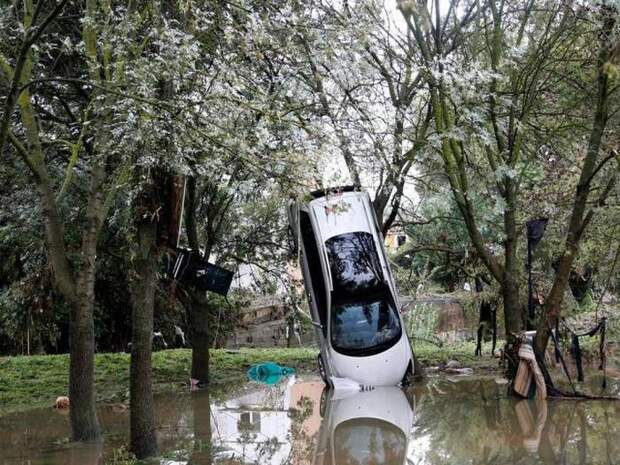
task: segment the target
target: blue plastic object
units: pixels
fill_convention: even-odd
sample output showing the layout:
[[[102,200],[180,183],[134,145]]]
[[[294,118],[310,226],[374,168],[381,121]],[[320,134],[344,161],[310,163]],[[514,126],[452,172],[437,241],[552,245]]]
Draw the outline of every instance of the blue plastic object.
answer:
[[[248,379],[269,385],[274,385],[281,381],[282,379],[295,373],[293,368],[281,366],[273,362],[264,362],[266,363],[257,364],[250,367],[247,372]]]

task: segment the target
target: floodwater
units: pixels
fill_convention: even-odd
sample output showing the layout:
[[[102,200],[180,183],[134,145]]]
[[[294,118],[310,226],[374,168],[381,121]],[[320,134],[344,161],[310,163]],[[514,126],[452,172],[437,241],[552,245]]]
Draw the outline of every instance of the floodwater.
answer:
[[[503,380],[491,377],[455,377],[437,376],[404,391],[395,387],[338,396],[323,389],[323,384],[315,378],[290,378],[275,386],[247,384],[222,401],[211,400],[208,391],[157,396],[158,440],[164,457],[158,462],[162,465],[258,464],[263,465],[358,465],[485,464],[489,465],[568,464],[620,465],[620,401],[519,400],[509,397]],[[68,415],[48,408],[0,417],[0,465],[97,465],[122,463],[119,449],[127,442],[128,412],[121,406],[104,406],[99,411],[105,434],[103,445],[80,445],[68,442]],[[620,383],[612,380],[606,394],[620,395]],[[600,381],[591,377],[593,387]]]

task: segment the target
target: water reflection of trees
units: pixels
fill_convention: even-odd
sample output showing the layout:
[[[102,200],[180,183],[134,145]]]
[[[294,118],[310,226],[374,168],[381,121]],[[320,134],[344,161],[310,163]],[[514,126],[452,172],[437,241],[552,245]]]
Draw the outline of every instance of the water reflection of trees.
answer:
[[[417,383],[407,392],[416,406],[416,426],[411,439],[411,450],[419,453],[408,463],[435,465],[468,463],[474,465],[583,465],[588,464],[615,465],[620,454],[620,425],[618,421],[620,406],[617,402],[597,401],[553,401],[519,400],[507,397],[507,386],[496,384],[492,378],[479,379],[465,378],[456,379],[436,378],[423,383]],[[248,457],[218,455],[213,446],[208,392],[192,393],[191,402],[168,402],[169,407],[163,413],[171,412],[173,405],[180,413],[172,414],[171,424],[182,424],[187,408],[191,406],[193,440],[186,450],[189,465],[238,465],[250,463],[277,465],[296,465],[313,463],[318,441],[318,432],[308,432],[303,425],[319,406],[304,396],[287,412],[292,424],[287,439],[291,446],[289,455],[276,461],[275,452],[284,445],[261,438],[262,443],[255,460],[247,462]],[[386,464],[399,463],[400,446],[397,437],[388,433],[374,434],[371,441],[357,441],[368,445],[368,452],[362,464]],[[334,450],[338,465],[360,465],[360,455],[354,448],[357,431],[344,429],[334,443]],[[250,445],[256,440],[256,429],[251,415],[240,420],[246,431],[240,440]],[[278,396],[268,398],[268,407],[279,406],[284,392],[274,393]],[[67,457],[67,463],[91,463],[82,456]],[[346,434],[354,435],[348,441]]]
[[[191,400],[191,405],[193,416],[193,427],[194,439],[193,448],[190,454],[188,465],[212,465],[212,445],[211,417],[210,394],[208,390],[203,390],[192,393]]]
[[[430,442],[422,463],[435,464],[453,463],[496,464],[529,464],[540,463],[552,465],[577,464],[594,464],[613,465],[620,453],[620,424],[616,419],[618,414],[617,407],[614,402],[594,401],[585,402],[573,401],[552,401],[518,400],[507,396],[505,386],[499,386],[491,379],[474,381],[468,380],[455,381],[433,380],[426,384],[412,387],[418,400],[416,429],[414,435],[414,441],[424,438]]]
[[[319,408],[309,397],[302,396],[294,407],[289,410],[289,416],[291,419],[291,429],[290,433],[291,445],[291,452],[283,464],[304,464],[309,462],[309,458],[312,457],[316,443],[316,432],[309,434],[304,425],[307,420],[312,416],[315,410]]]

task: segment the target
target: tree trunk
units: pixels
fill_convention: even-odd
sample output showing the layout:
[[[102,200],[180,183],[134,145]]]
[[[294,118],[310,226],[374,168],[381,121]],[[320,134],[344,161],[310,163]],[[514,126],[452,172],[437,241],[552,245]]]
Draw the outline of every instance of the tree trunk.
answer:
[[[414,379],[424,379],[426,376],[425,368],[424,367],[419,360],[415,354],[415,352],[413,352],[413,361],[414,375]]]
[[[522,310],[519,298],[518,284],[516,277],[507,271],[501,286],[501,290],[503,299],[506,342],[505,352],[508,357],[508,367],[509,373],[516,373],[518,359],[516,342],[522,330]]]
[[[205,291],[188,288],[189,303],[186,307],[189,321],[192,352],[191,378],[197,380],[199,384],[209,384],[209,348],[210,344],[208,320],[208,303]],[[200,259],[200,246],[198,238],[198,231],[196,217],[196,212],[198,208],[196,194],[197,194],[196,180],[193,176],[188,178],[187,185],[185,215],[186,228],[190,249],[192,249],[193,259]],[[206,244],[205,257],[209,257],[212,245]]]
[[[158,254],[157,249],[157,228],[156,223],[149,221],[150,215],[146,220],[142,219],[137,228],[138,251],[135,270],[135,278],[132,291],[132,340],[130,374],[130,448],[139,460],[157,454],[157,446],[153,405],[152,380],[152,344],[154,301],[155,290],[157,279]]]
[[[46,170],[40,168],[37,182],[40,194],[46,235],[47,253],[52,266],[55,285],[71,306],[70,331],[70,358],[69,377],[70,419],[73,441],[90,441],[99,439],[101,435],[100,426],[97,418],[94,379],[94,359],[95,345],[93,313],[95,297],[94,293],[96,252],[98,232],[97,225],[88,219],[89,226],[84,233],[81,257],[81,269],[75,280],[68,261],[64,239],[65,233],[61,218]]]
[[[189,316],[192,351],[192,355],[191,378],[198,381],[199,385],[204,385],[209,383],[209,353],[210,343],[208,319],[209,310],[206,296],[204,291],[194,290],[190,291],[191,300],[190,307],[188,312]]]
[[[504,303],[505,323],[506,336],[508,337],[512,334],[518,334],[523,330],[522,319],[522,312],[521,303],[519,297],[517,247],[517,237],[515,213],[516,209],[516,202],[514,188],[512,181],[509,181],[507,186],[506,205],[506,209],[504,213],[504,230],[506,235],[505,244],[505,261],[503,279],[501,284]]]
[[[523,328],[521,303],[519,297],[516,220],[515,216],[516,210],[516,188],[513,180],[507,179],[505,183],[506,187],[504,219],[504,229],[506,236],[504,245],[505,249],[503,278],[501,284],[501,290],[503,298],[506,342],[505,352],[508,357],[508,373],[516,373],[518,361],[517,346],[516,342]]]
[[[292,309],[287,316],[287,329],[288,333],[287,334],[287,348],[289,348],[293,347],[294,342],[295,338],[295,320],[294,315]]]
[[[610,7],[602,7],[606,14],[603,20],[600,48],[598,57],[597,96],[592,128],[590,134],[586,155],[576,190],[563,253],[556,272],[554,282],[544,308],[545,312],[538,325],[535,346],[538,355],[542,356],[546,349],[550,333],[560,315],[565,290],[568,283],[573,262],[578,253],[581,238],[595,210],[590,210],[586,215],[586,209],[593,178],[600,167],[597,162],[608,118],[608,101],[609,97],[607,65],[612,53],[610,39],[616,20],[616,11]],[[616,178],[612,178],[597,203],[599,207],[613,186]]]
[[[73,441],[90,441],[99,439],[101,435],[100,427],[96,412],[94,379],[95,375],[94,352],[94,322],[93,318],[94,300],[94,278],[95,272],[93,264],[87,264],[85,269],[81,272],[77,282],[77,299],[73,306],[70,324],[70,359],[69,380],[70,418]]]

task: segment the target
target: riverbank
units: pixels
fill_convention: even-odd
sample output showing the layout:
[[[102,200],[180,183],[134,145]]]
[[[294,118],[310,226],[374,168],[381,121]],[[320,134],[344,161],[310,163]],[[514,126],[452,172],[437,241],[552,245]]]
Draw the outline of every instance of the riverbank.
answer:
[[[0,358],[0,416],[8,413],[37,407],[52,406],[55,399],[68,393],[67,375],[69,364],[69,355],[60,355],[5,357]],[[211,351],[212,392],[214,397],[232,385],[244,380],[246,371],[252,364],[269,361],[292,367],[301,372],[316,370],[317,350],[312,348],[270,348],[266,349],[243,349],[235,352],[221,349]],[[98,402],[124,402],[128,400],[129,378],[129,355],[122,353],[96,354],[96,386]],[[476,371],[490,371],[498,369],[498,361],[489,355],[489,347],[485,347],[485,357],[474,357],[475,343],[465,342],[441,347],[422,344],[415,347],[416,355],[425,366],[435,366],[449,360],[456,360],[466,367],[472,367]],[[153,363],[155,392],[162,392],[186,389],[191,361],[191,351],[187,349],[176,349],[153,353]]]

